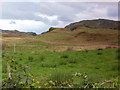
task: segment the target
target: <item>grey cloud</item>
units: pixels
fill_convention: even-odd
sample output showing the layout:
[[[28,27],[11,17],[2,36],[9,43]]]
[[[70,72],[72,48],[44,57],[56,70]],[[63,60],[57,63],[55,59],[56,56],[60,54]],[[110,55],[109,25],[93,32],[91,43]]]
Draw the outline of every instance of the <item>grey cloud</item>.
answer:
[[[74,10],[74,8],[73,10],[71,6],[71,8],[60,4],[58,3],[39,3],[35,4],[31,3],[22,3],[18,2],[20,3],[16,2],[18,3],[4,3],[2,9],[3,9],[2,16],[3,19],[19,19],[26,20],[24,19],[35,20],[42,21],[46,23],[49,22],[47,18],[44,18],[36,16],[35,13],[39,13],[48,15],[52,16],[53,15],[57,15],[61,21],[65,21],[64,17],[65,19],[66,18],[66,22],[67,21],[71,21],[72,20],[68,20],[70,19],[65,17],[69,15],[71,15],[72,17]]]
[[[115,10],[119,7],[117,7],[117,3],[111,2],[85,2],[87,3],[79,2],[38,2],[35,3],[31,2],[4,2],[6,3],[2,3],[2,19],[11,19],[30,20],[40,21],[45,23],[47,25],[59,26],[60,22],[59,24],[60,21],[64,23],[64,24],[68,24],[69,23],[86,19],[91,19],[103,17],[107,17],[109,20],[112,17],[117,17],[117,10]],[[55,20],[49,20],[49,18],[45,17],[38,16],[37,14],[40,14],[50,16],[57,16],[57,19]],[[100,10],[104,10],[107,12],[104,14],[100,12],[97,14],[95,10],[95,9],[99,11]],[[77,14],[81,14],[80,16],[76,16]],[[82,15],[86,15],[84,16],[82,18]]]
[[[111,6],[112,7],[108,8],[107,13],[108,16],[117,17],[118,17],[118,6],[113,6],[115,5]]]
[[[58,19],[65,22],[70,22],[75,20],[76,16],[72,15],[68,15],[70,16],[59,16]]]
[[[91,12],[95,13],[94,10],[95,8],[99,9],[103,8],[107,10],[108,17],[109,16],[116,16],[116,12],[115,11],[116,7],[116,3],[106,2],[108,3],[103,2],[92,3],[72,2],[59,2],[53,3],[47,2],[41,3],[19,2],[14,3],[16,2],[11,3],[13,2],[6,2],[8,3],[3,3],[2,8],[3,9],[2,16],[3,19],[21,19],[25,20],[24,19],[34,20],[43,21],[44,23],[44,19],[46,24],[46,20],[48,23],[48,20],[44,18],[36,16],[35,13],[39,13],[51,16],[54,15],[58,16],[60,18],[58,18],[59,20],[68,22],[74,20],[76,20],[71,18],[71,17],[76,18],[78,18],[74,16],[79,13],[83,13],[86,12],[86,14],[90,14],[88,13]]]
[[[60,23],[56,20],[54,20],[51,22],[52,23],[50,24],[55,26],[59,24]]]
[[[38,12],[38,8],[37,8],[36,4],[32,3],[23,2],[25,3],[21,2],[17,3],[19,2],[15,2],[11,3],[13,2],[9,2],[7,3],[3,3],[2,8],[3,9],[2,12],[2,18],[5,19],[3,18],[7,19],[5,18],[9,19],[13,18],[14,19],[34,19],[35,17],[34,13],[37,12]]]
[[[43,5],[40,3],[30,3],[24,2],[26,3],[22,3],[18,2],[20,3],[16,2],[12,3],[8,2],[10,3],[3,3],[3,5],[2,10],[3,8],[2,12],[3,10],[2,15],[2,19],[13,19],[28,20],[32,20],[41,21],[45,23],[46,24],[52,24],[53,23],[55,26],[55,22],[56,22],[57,25],[59,23],[57,21],[51,21],[53,22],[50,21],[48,20],[50,19],[48,19],[44,17],[45,18],[35,15],[37,13],[41,13],[49,15],[53,15],[53,13],[52,13],[48,10],[47,9],[49,9],[48,6],[45,5],[43,4]],[[45,6],[46,6],[46,10],[45,7]]]
[[[112,5],[116,4],[114,3],[109,2],[105,3],[106,2],[102,3],[103,2],[95,3],[89,3],[73,2],[65,2],[49,3],[51,2],[47,3],[48,2],[44,3],[36,3],[22,2],[18,2],[14,3],[16,2],[11,3],[13,2],[9,2],[7,3],[3,3],[3,10],[2,15],[3,13],[3,18],[7,18],[8,20],[8,18],[25,19],[33,19],[38,20],[36,19],[40,20],[40,18],[34,15],[34,13],[38,13],[37,12],[48,15],[52,16],[53,15],[64,16],[71,15],[71,16],[73,15],[81,12],[81,13],[85,11],[88,11],[88,13],[94,9],[96,8],[100,9],[101,8],[110,7],[115,8],[117,7],[112,7]],[[112,12],[111,10],[110,12]]]

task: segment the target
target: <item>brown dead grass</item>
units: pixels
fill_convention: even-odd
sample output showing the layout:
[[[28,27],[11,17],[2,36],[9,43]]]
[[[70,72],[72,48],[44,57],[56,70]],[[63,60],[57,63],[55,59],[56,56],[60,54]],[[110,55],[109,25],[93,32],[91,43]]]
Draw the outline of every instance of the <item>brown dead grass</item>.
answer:
[[[37,36],[37,37],[41,39],[41,41],[48,43],[64,44],[80,44],[78,45],[85,44],[110,44],[114,42],[118,42],[118,32],[117,30],[105,29],[92,29],[94,28],[90,29],[92,28],[80,27],[82,28],[79,28],[73,31],[68,31],[70,30],[64,31],[65,30],[61,31],[57,29],[51,32],[41,35]],[[48,37],[53,37],[53,39],[49,38],[45,38]],[[60,37],[62,38],[57,38]],[[43,38],[40,38],[41,37]]]
[[[2,37],[17,37],[21,38],[25,37],[25,35],[12,33],[2,33]]]
[[[2,39],[2,43],[5,44],[10,45],[14,45],[15,42],[18,46],[25,47],[42,47],[43,49],[43,46],[35,45],[28,45],[25,43],[32,43],[37,42],[49,44],[52,48],[49,50],[45,50],[45,52],[49,52],[54,51],[52,52],[69,51],[76,51],[92,49],[96,49],[103,48],[101,49],[108,48],[119,48],[119,46],[113,44],[114,42],[118,42],[118,32],[117,30],[105,29],[93,29],[84,27],[80,27],[73,31],[70,31],[63,28],[59,29],[58,28],[48,33],[36,36],[37,37],[32,37],[23,35],[13,34],[3,34]],[[20,45],[23,44],[25,45]]]

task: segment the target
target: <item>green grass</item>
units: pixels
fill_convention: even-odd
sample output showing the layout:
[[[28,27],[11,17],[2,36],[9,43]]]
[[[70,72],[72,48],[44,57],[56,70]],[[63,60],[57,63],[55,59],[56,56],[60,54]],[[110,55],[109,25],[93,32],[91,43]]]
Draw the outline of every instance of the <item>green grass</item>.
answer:
[[[56,81],[71,81],[71,74],[76,73],[87,73],[90,82],[102,82],[106,80],[110,80],[114,79],[118,77],[118,60],[117,56],[118,52],[117,53],[117,48],[110,49],[96,50],[73,51],[72,47],[77,46],[86,47],[90,45],[99,44],[103,45],[106,44],[106,45],[113,44],[117,44],[118,40],[117,36],[118,34],[119,33],[115,30],[97,29],[92,29],[83,27],[82,29],[81,26],[79,30],[79,28],[73,31],[65,31],[55,30],[49,33],[42,35],[34,37],[27,37],[19,39],[19,38],[14,37],[9,39],[4,37],[3,41],[3,50],[2,52],[7,56],[13,56],[17,62],[21,63],[23,65],[28,65],[30,66],[30,70],[37,78],[40,82],[40,83],[45,84],[42,82],[45,82],[49,80]],[[2,78],[5,78],[6,76],[5,74],[7,73],[6,66],[5,58],[3,56],[2,58],[3,62],[0,62],[1,66],[3,67],[0,73],[2,73]],[[75,77],[74,79],[74,83],[80,83],[81,81],[79,77]],[[56,52],[60,49],[62,49],[62,46],[64,50],[64,47],[69,49],[65,49],[67,51],[60,52]],[[13,54],[14,50],[13,44],[15,43],[16,44],[15,49],[16,49],[15,54],[14,52]],[[66,47],[63,46],[68,46]]]
[[[118,42],[118,31],[116,30],[108,29],[94,28],[80,27],[75,30],[71,31],[70,30],[62,31],[58,29],[54,29],[54,30],[48,33],[41,35],[37,36],[37,40],[38,39],[42,41],[45,41],[49,43],[65,44],[63,45],[68,46],[72,45],[72,43],[74,47],[75,46],[82,44],[84,45],[89,44],[94,44],[92,43],[98,44],[96,43],[101,44],[113,44],[113,42]],[[70,45],[66,45],[66,44],[70,44]]]
[[[117,53],[117,49],[113,48],[115,49],[94,50],[82,51],[73,51],[55,52],[37,52],[33,53],[28,51],[27,49],[22,49],[15,52],[17,53],[14,54],[10,51],[4,51],[2,52],[9,56],[14,56],[16,60],[20,63],[24,65],[29,65],[31,68],[31,72],[37,76],[39,80],[42,79],[48,79],[52,76],[50,75],[56,71],[57,71],[72,73],[78,72],[82,73],[86,72],[87,73],[90,80],[92,82],[108,80],[110,79],[110,80],[117,77],[118,75],[118,64]],[[33,48],[32,51],[36,50],[37,49]]]
[[[2,84],[2,59],[1,55],[2,57],[1,52],[0,50],[0,56],[1,54],[0,59],[0,87]]]

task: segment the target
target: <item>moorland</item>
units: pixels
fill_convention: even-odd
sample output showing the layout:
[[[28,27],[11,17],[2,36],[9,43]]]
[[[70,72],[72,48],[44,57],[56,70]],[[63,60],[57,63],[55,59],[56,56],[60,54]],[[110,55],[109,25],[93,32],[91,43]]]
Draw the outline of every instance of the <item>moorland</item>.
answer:
[[[119,64],[118,66],[119,60],[118,62],[119,56],[118,57],[119,48],[119,31],[117,27],[118,26],[114,27],[117,23],[115,21],[101,19],[99,20],[94,20],[78,22],[73,23],[69,25],[64,28],[61,28],[51,27],[48,31],[41,34],[35,34],[34,32],[34,35],[19,33],[4,32],[4,29],[1,37],[2,43],[2,78],[4,82],[3,83],[7,82],[7,78],[10,78],[10,73],[12,77],[23,77],[23,76],[19,76],[24,72],[24,77],[25,78],[11,78],[16,80],[11,80],[12,84],[5,84],[6,87],[12,87],[16,85],[16,87],[29,87],[28,85],[35,87],[37,87],[35,83],[33,86],[33,81],[31,81],[27,78],[25,77],[26,73],[32,73],[35,77],[37,81],[38,86],[42,87],[43,88],[49,87],[53,88],[60,87],[58,88],[65,87],[84,88],[89,87],[87,88],[94,87],[109,87],[113,88],[118,87],[118,72]],[[29,71],[23,71],[19,70],[20,65],[21,65],[29,67]],[[15,74],[19,72],[19,75]],[[17,62],[17,64],[15,63],[13,62]],[[27,85],[26,83],[27,80]]]

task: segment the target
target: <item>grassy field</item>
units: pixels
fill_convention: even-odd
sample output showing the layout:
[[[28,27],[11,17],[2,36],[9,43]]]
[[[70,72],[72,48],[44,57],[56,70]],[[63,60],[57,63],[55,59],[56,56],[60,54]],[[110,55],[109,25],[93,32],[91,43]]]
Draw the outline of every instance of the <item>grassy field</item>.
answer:
[[[118,36],[117,38],[118,32],[114,30],[108,30],[110,31],[103,29],[102,31],[99,29],[91,29],[83,27],[81,27],[74,31],[70,31],[64,30],[66,31],[55,30],[46,34],[36,36],[36,37],[31,36],[13,37],[9,34],[7,35],[11,37],[3,37],[2,42],[3,40],[3,46],[2,51],[3,55],[12,57],[20,64],[24,65],[28,65],[30,68],[30,72],[32,72],[37,78],[41,83],[43,83],[52,79],[53,80],[65,80],[70,78],[72,78],[68,75],[76,73],[84,73],[88,74],[89,82],[103,82],[101,81],[116,79],[118,76],[118,48],[105,48],[107,44],[109,46],[111,45],[116,46],[118,42]],[[3,63],[2,61],[3,70],[2,74],[4,79],[6,76],[7,71],[5,59],[3,56]],[[80,82],[79,78],[75,78],[74,83],[75,84]],[[63,77],[63,75],[64,74],[67,76]],[[15,52],[14,50],[15,47]]]
[[[50,74],[57,73],[54,71],[59,71],[64,73],[65,72],[71,73],[71,74],[76,72],[83,73],[87,73],[91,82],[96,82],[105,80],[109,80],[117,77],[118,75],[118,62],[117,53],[117,49],[105,49],[103,50],[95,50],[77,51],[73,51],[55,52],[51,52],[43,53],[45,52],[37,53],[32,53],[25,51],[27,50],[21,51],[16,51],[16,53],[15,54],[10,51],[7,52],[6,55],[11,56],[12,56],[20,63],[24,65],[29,65],[31,68],[31,72],[37,76],[40,81],[42,79],[47,80],[52,75]],[[3,66],[4,68],[4,65]]]
[[[0,55],[0,87],[2,84],[2,58]],[[1,55],[1,52],[0,54]]]

